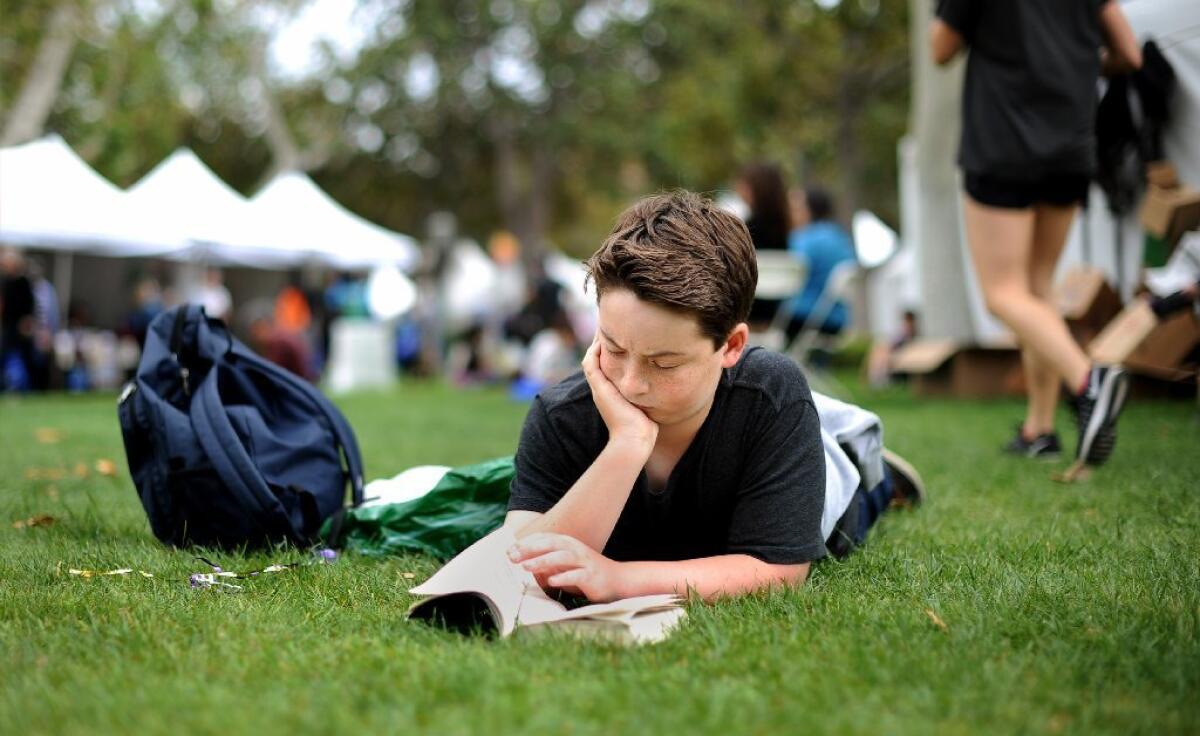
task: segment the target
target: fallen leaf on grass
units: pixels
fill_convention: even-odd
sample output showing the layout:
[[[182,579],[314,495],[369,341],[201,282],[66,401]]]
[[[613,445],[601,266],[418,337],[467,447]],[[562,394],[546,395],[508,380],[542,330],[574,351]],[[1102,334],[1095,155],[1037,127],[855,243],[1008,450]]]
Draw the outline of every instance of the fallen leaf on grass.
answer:
[[[42,444],[56,444],[61,441],[63,437],[63,432],[54,428],[42,427],[35,429],[34,433],[35,439]]]
[[[57,468],[49,468],[29,467],[24,470],[24,478],[27,480],[44,480],[57,481],[65,478],[66,473],[63,469]]]
[[[82,479],[88,477],[90,470],[86,463],[80,462],[75,464],[73,471],[76,477]]]
[[[12,524],[13,528],[18,529],[30,528],[44,526],[49,526],[57,521],[55,517],[47,514],[39,514],[26,519],[14,521]]]
[[[934,625],[944,632],[948,632],[948,627],[938,614],[928,607],[924,611]]]
[[[1093,470],[1088,466],[1084,465],[1081,461],[1077,461],[1064,471],[1051,473],[1051,480],[1064,484],[1083,483],[1089,480]]]
[[[110,477],[117,477],[117,467],[114,461],[107,459],[101,459],[96,461],[95,465],[95,469],[98,474]]]
[[[400,575],[405,579],[410,580],[411,580],[415,578],[416,577],[414,573],[409,572],[405,572]]]

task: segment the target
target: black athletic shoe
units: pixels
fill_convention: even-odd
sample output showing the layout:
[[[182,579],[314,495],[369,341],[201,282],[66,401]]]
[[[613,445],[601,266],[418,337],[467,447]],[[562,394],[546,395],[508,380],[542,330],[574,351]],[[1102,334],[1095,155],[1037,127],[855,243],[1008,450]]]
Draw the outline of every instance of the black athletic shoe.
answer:
[[[1018,423],[1014,438],[1003,449],[1007,453],[1035,459],[1058,459],[1061,454],[1061,444],[1057,433],[1044,433],[1031,440],[1026,440],[1023,434],[1023,426]]]
[[[1127,397],[1129,384],[1128,374],[1119,366],[1096,365],[1090,372],[1086,391],[1075,400],[1076,418],[1079,435],[1076,459],[1088,465],[1097,466],[1104,464],[1112,454],[1116,440],[1116,422]]]
[[[892,481],[894,494],[891,504],[895,506],[914,507],[921,505],[925,500],[927,495],[924,483],[919,474],[912,465],[899,455],[885,448],[882,452],[883,461]]]

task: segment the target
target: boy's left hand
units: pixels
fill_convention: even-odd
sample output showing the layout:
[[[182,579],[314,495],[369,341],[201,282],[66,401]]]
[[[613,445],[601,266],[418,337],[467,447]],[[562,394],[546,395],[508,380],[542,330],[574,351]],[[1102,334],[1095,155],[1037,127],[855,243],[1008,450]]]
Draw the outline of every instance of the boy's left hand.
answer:
[[[619,588],[621,563],[605,557],[579,540],[567,535],[552,533],[536,533],[523,538],[508,551],[509,559],[534,574],[540,586],[560,589],[573,594],[582,594],[591,602],[607,602],[622,598]]]

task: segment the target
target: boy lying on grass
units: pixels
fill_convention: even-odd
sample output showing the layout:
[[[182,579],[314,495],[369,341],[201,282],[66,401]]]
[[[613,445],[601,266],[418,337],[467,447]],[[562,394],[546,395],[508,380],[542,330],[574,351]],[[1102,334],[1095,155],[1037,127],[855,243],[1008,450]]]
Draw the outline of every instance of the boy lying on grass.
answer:
[[[516,529],[518,543],[508,552],[546,587],[605,601],[647,594],[695,591],[706,599],[744,593],[775,584],[800,584],[807,578],[811,563],[828,552],[821,522],[826,498],[826,461],[817,409],[803,374],[789,358],[758,348],[748,349],[747,317],[757,283],[757,257],[741,220],[694,193],[678,192],[643,199],[622,214],[609,237],[586,264],[600,305],[598,331],[578,373],[540,394],[528,413],[518,447],[506,524]],[[858,489],[837,529],[853,543],[862,543],[869,525],[891,502],[919,499],[913,476],[898,476],[893,474],[871,489]]]

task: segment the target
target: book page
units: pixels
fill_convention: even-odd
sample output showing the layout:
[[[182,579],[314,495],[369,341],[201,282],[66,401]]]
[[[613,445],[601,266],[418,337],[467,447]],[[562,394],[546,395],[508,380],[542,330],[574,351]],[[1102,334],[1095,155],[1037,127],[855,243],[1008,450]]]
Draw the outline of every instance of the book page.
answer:
[[[537,583],[533,574],[508,559],[506,552],[516,541],[513,530],[501,527],[466,549],[450,561],[425,582],[408,591],[416,595],[439,596],[460,593],[474,593],[487,598],[491,607],[501,618],[496,624],[502,636],[509,635],[517,622],[530,616],[540,620],[548,620],[566,608],[545,594]]]
[[[666,609],[679,608],[680,598],[674,594],[656,594],[625,599],[612,602],[588,605],[573,609],[547,613],[548,617],[536,620],[528,616],[522,617],[522,621],[527,624],[592,618],[601,619],[629,619],[641,613]]]
[[[618,617],[597,616],[581,619],[566,619],[517,627],[516,635],[543,635],[561,632],[578,638],[601,640],[624,645],[637,645],[655,643],[666,639],[686,616],[686,610],[678,605],[668,608],[639,613],[628,613]]]

